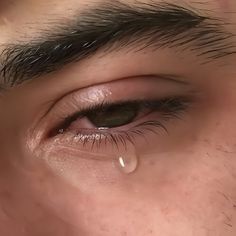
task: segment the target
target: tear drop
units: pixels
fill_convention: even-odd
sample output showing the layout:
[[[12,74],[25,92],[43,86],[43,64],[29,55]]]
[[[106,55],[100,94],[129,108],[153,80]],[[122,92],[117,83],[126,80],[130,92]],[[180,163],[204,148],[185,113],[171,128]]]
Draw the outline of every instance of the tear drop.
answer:
[[[127,154],[123,156],[119,156],[118,159],[118,166],[121,171],[126,174],[130,174],[134,172],[137,169],[138,165],[138,156],[135,154]]]

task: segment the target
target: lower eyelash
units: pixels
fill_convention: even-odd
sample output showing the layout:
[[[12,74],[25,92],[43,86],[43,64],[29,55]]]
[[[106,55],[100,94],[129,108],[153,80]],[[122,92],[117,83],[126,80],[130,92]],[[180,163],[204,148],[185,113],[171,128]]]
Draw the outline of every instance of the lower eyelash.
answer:
[[[87,134],[77,133],[72,135],[71,138],[72,145],[76,145],[79,143],[84,148],[91,151],[98,151],[102,145],[105,150],[107,146],[110,145],[118,151],[121,149],[126,150],[128,145],[135,146],[136,139],[139,137],[143,139],[148,144],[148,139],[147,137],[148,133],[152,133],[156,135],[160,135],[161,131],[168,134],[168,131],[165,125],[159,122],[160,121],[150,120],[139,124],[127,131],[118,131],[112,132],[102,131],[91,134]]]

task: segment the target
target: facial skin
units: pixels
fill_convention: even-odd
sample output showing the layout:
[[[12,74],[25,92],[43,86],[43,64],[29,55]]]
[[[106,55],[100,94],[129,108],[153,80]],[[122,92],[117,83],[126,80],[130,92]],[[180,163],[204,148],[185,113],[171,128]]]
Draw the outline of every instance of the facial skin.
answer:
[[[1,1],[0,20],[1,77],[0,104],[0,235],[15,236],[79,236],[158,236],[232,236],[236,234],[236,130],[235,123],[236,109],[236,27],[236,4],[234,0],[222,1],[169,1],[164,3],[157,0],[149,1],[123,1],[123,5],[117,1],[39,0]],[[135,118],[115,127],[108,127],[118,114],[117,122],[129,115],[134,110]]]

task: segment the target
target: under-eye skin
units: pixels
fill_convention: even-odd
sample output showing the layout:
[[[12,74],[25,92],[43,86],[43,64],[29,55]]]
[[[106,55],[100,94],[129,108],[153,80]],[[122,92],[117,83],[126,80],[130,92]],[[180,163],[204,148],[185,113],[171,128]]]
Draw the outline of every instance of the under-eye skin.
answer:
[[[169,129],[169,123],[175,120],[181,120],[192,104],[192,99],[190,91],[187,86],[171,81],[156,80],[146,78],[146,80],[136,79],[126,81],[114,82],[83,89],[80,91],[74,92],[68,97],[63,98],[61,103],[55,113],[61,118],[54,122],[52,118],[52,125],[46,134],[45,141],[42,145],[44,150],[53,150],[53,153],[57,152],[75,156],[79,156],[86,153],[86,158],[90,158],[89,155],[99,154],[106,155],[112,154],[116,150],[124,153],[127,147],[133,146],[133,148],[143,148],[150,141],[157,139],[161,135],[167,135],[172,132]],[[133,85],[130,93],[126,93],[122,88],[128,85]],[[124,91],[122,98],[115,93],[120,94],[120,89]]]

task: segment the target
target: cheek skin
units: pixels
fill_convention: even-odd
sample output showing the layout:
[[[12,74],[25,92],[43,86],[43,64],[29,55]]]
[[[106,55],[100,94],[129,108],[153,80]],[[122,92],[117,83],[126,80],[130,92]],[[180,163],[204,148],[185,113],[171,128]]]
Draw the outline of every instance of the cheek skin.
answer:
[[[78,235],[118,236],[127,234],[140,236],[147,235],[157,235],[161,232],[165,235],[171,235],[174,228],[179,233],[175,236],[191,235],[192,228],[196,227],[197,235],[204,235],[204,226],[219,233],[223,229],[225,224],[230,224],[234,217],[233,206],[233,178],[228,175],[224,166],[229,155],[223,155],[221,151],[209,150],[208,145],[199,142],[191,151],[178,154],[163,154],[158,157],[154,156],[149,160],[142,163],[137,174],[129,177],[125,176],[118,181],[106,185],[97,183],[92,186],[87,186],[90,190],[89,195],[78,188],[71,187],[57,176],[53,176],[42,164],[37,163],[37,167],[30,170],[15,170],[11,177],[12,181],[6,176],[9,181],[7,186],[11,186],[14,191],[1,190],[1,203],[6,210],[4,220],[0,221],[3,227],[8,223],[11,229],[13,224],[18,233],[21,226],[30,235],[48,235],[52,234],[61,235]],[[206,152],[211,153],[207,157]],[[7,231],[5,235],[11,235]]]
[[[172,229],[181,229],[177,235],[191,235],[192,229],[196,228],[197,235],[203,235],[204,226],[215,232],[224,232],[228,225],[232,224],[235,216],[235,212],[233,207],[234,195],[235,193],[233,188],[235,179],[227,173],[226,168],[219,169],[226,162],[219,160],[223,157],[218,154],[217,160],[214,159],[217,153],[212,150],[211,156],[207,159],[205,152],[189,153],[181,154],[181,156],[172,156],[172,158],[177,158],[175,162],[168,160],[160,162],[148,163],[142,167],[143,175],[134,181],[128,181],[120,186],[114,186],[100,194],[98,191],[96,197],[90,199],[90,205],[94,214],[89,214],[90,211],[83,211],[83,219],[90,217],[94,227],[94,232],[98,232],[101,227],[105,225],[110,232],[114,232],[113,221],[118,229],[124,229],[124,225],[127,225],[126,231],[131,235],[146,235],[149,226],[155,234],[161,232],[165,235],[171,235]],[[179,162],[179,157],[186,159],[189,155],[196,160],[191,160],[188,164]],[[135,230],[136,234],[129,228],[133,223],[141,228]],[[162,174],[157,174],[153,178],[153,172]],[[218,162],[214,166],[212,162]],[[149,222],[148,226],[143,222]],[[168,159],[168,157],[161,156],[164,158]],[[95,220],[99,217],[100,221]],[[112,214],[109,212],[112,208]],[[78,208],[77,212],[81,212]]]
[[[54,226],[55,230],[63,225],[63,231],[66,227],[72,236],[75,229],[76,234],[106,236],[135,235],[139,236],[148,235],[157,235],[161,232],[165,235],[170,235],[176,230],[176,236],[193,235],[193,230],[196,235],[214,235],[220,232],[225,236],[233,236],[234,229],[235,211],[236,192],[234,187],[236,178],[233,174],[236,170],[231,162],[233,155],[225,152],[226,147],[223,143],[221,149],[209,144],[218,138],[214,137],[212,139],[200,140],[189,148],[178,153],[170,153],[154,155],[148,160],[142,161],[138,171],[134,175],[122,176],[117,180],[110,183],[87,183],[87,191],[81,191],[79,186],[86,185],[86,181],[82,183],[77,182],[77,187],[70,185],[52,174],[50,171],[29,177],[27,188],[28,199],[33,199],[40,207],[36,209],[32,205],[27,217],[32,220],[35,216],[35,211],[42,213],[41,224],[48,228],[48,221]],[[24,210],[22,205],[21,212]]]
[[[42,198],[43,202],[44,208],[51,212],[66,222],[77,227],[77,231],[83,230],[88,235],[111,235],[120,236],[123,231],[127,231],[127,235],[153,235],[146,233],[152,231],[154,236],[161,232],[165,235],[171,235],[174,229],[179,230],[177,236],[184,235],[191,235],[194,227],[196,235],[204,235],[206,228],[210,231],[215,232],[223,232],[223,235],[234,235],[232,234],[225,234],[228,225],[232,225],[235,215],[234,205],[235,193],[233,188],[235,180],[224,166],[226,158],[230,156],[225,156],[220,152],[213,150],[207,150],[207,146],[196,153],[191,152],[173,156],[168,159],[168,156],[161,156],[166,161],[148,161],[141,166],[140,173],[142,170],[142,176],[125,177],[118,182],[105,186],[90,186],[95,188],[88,194],[81,192],[77,189],[61,183],[60,185],[51,183],[47,186],[45,181],[40,185],[44,191],[48,188],[47,195]],[[191,159],[188,163],[179,161],[180,158],[187,159],[191,154]],[[49,203],[48,199],[54,199],[54,202]],[[205,155],[206,151],[210,152],[210,156]],[[34,192],[40,193],[40,189]],[[157,174],[153,178],[153,173]],[[133,225],[138,227],[131,227]]]

